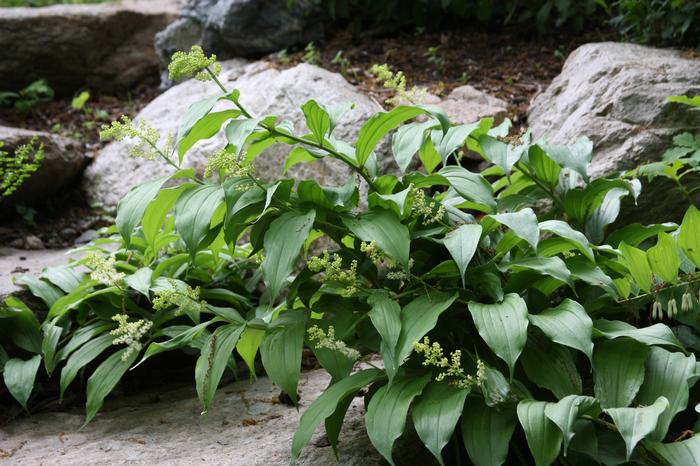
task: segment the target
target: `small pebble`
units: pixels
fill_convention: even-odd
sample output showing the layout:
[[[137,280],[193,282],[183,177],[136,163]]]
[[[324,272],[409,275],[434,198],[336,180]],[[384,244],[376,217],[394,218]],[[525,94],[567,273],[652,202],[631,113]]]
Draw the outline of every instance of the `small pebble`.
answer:
[[[34,250],[38,250],[43,249],[45,248],[44,244],[40,238],[38,236],[34,235],[28,235],[25,239],[25,245],[27,249]]]
[[[62,237],[67,240],[72,240],[78,236],[77,232],[74,228],[66,227],[67,228],[63,228],[60,232],[61,237]]]

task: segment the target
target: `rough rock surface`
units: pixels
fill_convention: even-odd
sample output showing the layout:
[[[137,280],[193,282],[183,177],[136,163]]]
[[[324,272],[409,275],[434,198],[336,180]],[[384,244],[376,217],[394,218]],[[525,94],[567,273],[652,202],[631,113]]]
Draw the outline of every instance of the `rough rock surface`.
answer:
[[[83,148],[79,143],[68,138],[53,134],[8,127],[0,126],[0,141],[5,142],[4,151],[11,153],[18,146],[29,142],[36,137],[36,144],[43,144],[44,150],[44,158],[38,170],[28,178],[16,192],[5,201],[0,202],[0,217],[3,211],[14,204],[27,205],[44,200],[48,196],[69,183],[81,172],[88,160],[85,156]]]
[[[252,384],[247,381],[236,382],[220,389],[208,414],[200,417],[201,407],[192,387],[160,390],[157,395],[145,393],[127,398],[108,400],[101,413],[86,427],[80,430],[84,417],[79,408],[72,412],[45,412],[14,421],[0,429],[0,453],[4,453],[2,460],[16,466],[46,464],[58,466],[80,464],[103,465],[188,465],[197,464],[239,466],[268,466],[287,465],[290,458],[291,439],[298,425],[300,415],[328,384],[330,378],[323,370],[302,373],[300,380],[301,404],[299,412],[292,407],[271,402],[280,391],[266,378],[262,377]],[[365,433],[362,416],[364,412],[362,398],[355,398],[348,411],[338,446],[339,460],[335,458],[320,429],[303,452],[297,465],[326,465],[365,466],[385,464],[373,449]],[[434,464],[417,450],[415,444],[397,446],[395,457],[397,464]]]
[[[362,124],[374,113],[381,110],[377,104],[357,91],[339,75],[312,65],[300,64],[287,70],[279,70],[264,62],[258,62],[245,66],[241,60],[231,60],[223,63],[222,81],[230,89],[237,88],[241,94],[240,101],[255,115],[275,115],[292,121],[297,131],[305,131],[305,120],[299,107],[311,98],[326,105],[347,101],[354,102],[355,107],[342,118],[334,133],[340,139],[352,142]],[[83,184],[89,199],[108,207],[115,206],[132,186],[157,176],[169,173],[173,170],[159,160],[150,161],[128,157],[128,142],[115,142],[105,147],[86,171]],[[213,84],[190,80],[171,88],[143,109],[137,118],[143,118],[163,133],[176,133],[179,123],[178,119],[192,103],[212,95],[216,95],[217,89]],[[349,170],[339,162],[324,159],[314,163],[297,165],[290,170],[289,175],[316,179],[322,184],[332,186],[342,185],[348,181]],[[280,177],[289,146],[277,145],[266,150],[256,161],[258,175],[267,179]],[[215,138],[200,142],[187,153],[185,164],[202,170],[208,157],[226,143],[222,130]]]
[[[121,2],[78,5],[60,5],[38,8],[0,8],[0,49],[4,51],[0,64],[0,90],[16,90],[40,78],[48,79],[52,87],[61,93],[70,93],[83,86],[102,90],[125,89],[136,85],[146,79],[157,80],[159,63],[153,44],[155,34],[176,18],[184,0],[125,0]]]
[[[322,24],[314,13],[312,3],[306,0],[296,0],[290,8],[287,0],[190,0],[178,19],[158,34],[155,42],[157,51],[163,65],[167,65],[173,53],[178,50],[188,50],[194,44],[202,45],[208,52],[216,53],[220,59],[239,57],[258,57],[271,52],[297,45],[304,45],[322,37]],[[164,83],[168,79],[164,75]]]
[[[671,144],[672,136],[683,131],[700,132],[700,114],[683,105],[666,102],[669,95],[700,94],[700,59],[687,57],[679,51],[647,47],[633,44],[606,42],[582,45],[566,59],[562,72],[544,92],[535,97],[529,110],[528,121],[536,137],[545,137],[550,143],[563,144],[572,142],[581,136],[588,136],[594,143],[594,158],[590,175],[599,175],[620,169],[632,168],[643,162],[659,160],[664,150]]]
[[[456,88],[442,101],[438,104],[448,115],[452,122],[458,124],[471,123],[486,117],[493,117],[497,119],[502,119],[505,115],[507,111],[507,103],[500,99],[478,90],[473,87],[468,85],[464,85]]]

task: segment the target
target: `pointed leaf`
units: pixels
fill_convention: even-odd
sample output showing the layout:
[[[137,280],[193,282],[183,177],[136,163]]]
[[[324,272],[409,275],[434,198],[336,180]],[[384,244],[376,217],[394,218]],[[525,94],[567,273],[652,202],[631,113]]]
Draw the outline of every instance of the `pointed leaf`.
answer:
[[[567,298],[557,307],[548,309],[536,315],[531,314],[528,316],[531,323],[541,329],[552,341],[578,350],[582,352],[591,360],[593,351],[592,332],[593,325],[592,321],[582,306],[576,302]]]
[[[469,393],[469,389],[461,389],[442,382],[431,381],[414,404],[412,412],[412,417],[417,434],[425,445],[443,466],[444,462],[441,453],[442,449],[447,445],[462,414],[466,397]]]
[[[534,212],[531,208],[526,208],[517,212],[491,215],[486,218],[494,220],[499,223],[504,225],[514,232],[519,237],[526,241],[536,250],[540,233],[537,218]]]
[[[496,202],[493,196],[493,190],[490,183],[480,174],[471,172],[460,166],[445,166],[438,173],[448,180],[449,183],[458,194],[465,199],[476,203],[479,208],[485,212],[492,212],[496,207]]]
[[[598,401],[594,398],[588,396],[570,395],[555,403],[548,403],[545,409],[545,415],[553,422],[557,425],[563,434],[564,448],[564,454],[566,455],[569,443],[575,434],[574,424],[580,415],[587,414],[599,413]]]
[[[671,466],[700,466],[700,434],[695,434],[692,438],[678,442],[664,444],[660,443],[646,442],[645,446],[663,459]]]
[[[264,243],[265,257],[261,266],[262,272],[269,296],[270,301],[274,301],[287,280],[292,271],[306,239],[312,228],[316,213],[314,209],[306,212],[288,212],[282,215],[271,223],[268,230],[265,234]]]
[[[196,390],[201,403],[202,403],[204,412],[208,411],[226,367],[239,338],[245,327],[237,324],[228,324],[217,328],[204,345],[196,365],[195,372]]]
[[[481,399],[469,399],[466,404],[461,423],[462,438],[469,457],[475,466],[501,466],[506,461],[510,440],[516,426],[517,420],[516,412],[512,405],[502,405],[498,407],[487,407]]]
[[[402,224],[396,214],[390,210],[379,209],[367,213],[356,218],[344,218],[343,221],[348,228],[360,239],[367,242],[375,241],[378,247],[401,265],[406,271],[408,268],[410,245],[410,239],[408,227]]]
[[[529,448],[535,461],[535,466],[549,466],[555,461],[559,454],[563,437],[561,430],[549,419],[545,416],[545,409],[548,403],[546,402],[531,400],[523,400],[518,404],[517,409],[518,418],[524,430]]]
[[[662,232],[658,234],[657,244],[651,248],[647,250],[647,255],[651,268],[655,275],[664,281],[669,283],[676,282],[678,277],[678,273],[681,263],[676,242],[670,235]]]
[[[356,156],[358,167],[363,167],[377,144],[388,132],[394,129],[402,123],[419,115],[426,113],[426,111],[418,107],[410,106],[398,106],[388,112],[381,112],[374,115],[362,126],[359,132],[356,143]]]
[[[20,404],[27,411],[27,403],[33,389],[37,372],[41,362],[41,355],[35,355],[26,361],[18,358],[8,359],[4,365],[3,377],[5,385],[10,393]]]
[[[468,307],[478,331],[482,338],[496,355],[507,363],[512,377],[515,364],[523,349],[527,340],[528,312],[525,301],[517,294],[511,293],[505,296],[503,302],[494,304],[483,304],[470,301]]]
[[[663,397],[659,397],[652,405],[638,408],[612,408],[604,410],[613,420],[620,434],[624,439],[626,447],[626,459],[629,460],[634,449],[637,444],[656,429],[659,418],[669,406],[668,400]]]
[[[466,270],[478,246],[481,235],[482,229],[481,225],[465,224],[447,234],[444,239],[443,243],[450,253],[455,262],[459,268],[462,279],[463,287],[465,284],[465,276]]]
[[[420,395],[423,389],[430,379],[432,374],[428,373],[419,378],[413,377],[397,377],[392,385],[384,385],[374,394],[369,403],[365,417],[365,422],[367,433],[371,442],[380,454],[393,466],[392,450],[395,441],[403,432],[410,404],[416,396]]]
[[[694,263],[697,268],[700,268],[700,235],[697,234],[700,230],[700,211],[692,204],[685,213],[678,236],[678,243],[688,258]]]
[[[291,311],[275,320],[273,327],[264,338],[260,347],[261,359],[266,372],[272,381],[282,389],[292,400],[296,405],[297,401],[297,388],[302,358],[302,354],[305,331],[305,324],[302,313]]]
[[[595,387],[595,395],[603,408],[609,408],[626,407],[630,405],[639,390],[645,377],[645,362],[649,353],[649,347],[632,339],[621,338],[603,342],[596,345],[593,363]]]
[[[401,308],[398,303],[386,296],[382,296],[372,301],[372,308],[368,314],[375,328],[382,338],[381,351],[383,358],[386,371],[390,381],[392,380],[398,368],[400,361],[397,360],[396,350],[400,335],[402,326],[401,319]]]
[[[84,424],[87,425],[95,416],[103,404],[105,398],[115,387],[134,361],[138,355],[138,351],[134,351],[130,354],[127,353],[128,349],[126,348],[112,354],[111,356],[101,363],[89,378],[87,384],[86,418]]]

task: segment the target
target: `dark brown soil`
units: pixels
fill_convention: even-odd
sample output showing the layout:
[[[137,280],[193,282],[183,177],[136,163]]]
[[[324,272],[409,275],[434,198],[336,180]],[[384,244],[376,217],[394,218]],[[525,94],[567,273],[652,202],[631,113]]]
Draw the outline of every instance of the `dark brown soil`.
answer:
[[[320,66],[338,72],[343,72],[343,67],[334,59],[340,51],[346,62],[345,78],[381,103],[392,95],[366,72],[373,64],[389,64],[394,71],[403,71],[410,85],[427,87],[430,92],[443,97],[456,87],[466,84],[505,100],[509,104],[510,118],[516,123],[523,123],[531,99],[537,92],[545,88],[560,72],[564,61],[570,52],[582,44],[616,39],[614,31],[607,29],[593,29],[580,34],[561,32],[543,37],[518,27],[503,27],[493,30],[475,30],[466,28],[438,33],[403,33],[389,37],[354,37],[349,30],[332,33],[323,44],[319,44]],[[290,66],[303,60],[304,50],[288,55],[289,63],[278,55],[270,56],[282,66]]]

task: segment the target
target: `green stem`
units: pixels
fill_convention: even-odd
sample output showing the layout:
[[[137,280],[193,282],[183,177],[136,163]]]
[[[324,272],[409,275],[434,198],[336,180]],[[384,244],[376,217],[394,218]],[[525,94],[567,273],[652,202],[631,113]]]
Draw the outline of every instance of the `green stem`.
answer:
[[[281,132],[273,126],[262,123],[258,125],[268,131],[270,135],[284,137],[292,140],[297,143],[313,147],[324,151],[344,163],[350,168],[358,173],[365,180],[372,191],[378,191],[376,186],[368,175],[365,170],[356,166],[347,156],[333,149],[327,147],[320,143],[308,140],[289,134]],[[207,67],[206,70],[213,80],[224,93],[228,94],[228,91],[215,74]],[[232,101],[245,117],[250,119],[254,117],[237,99]]]

